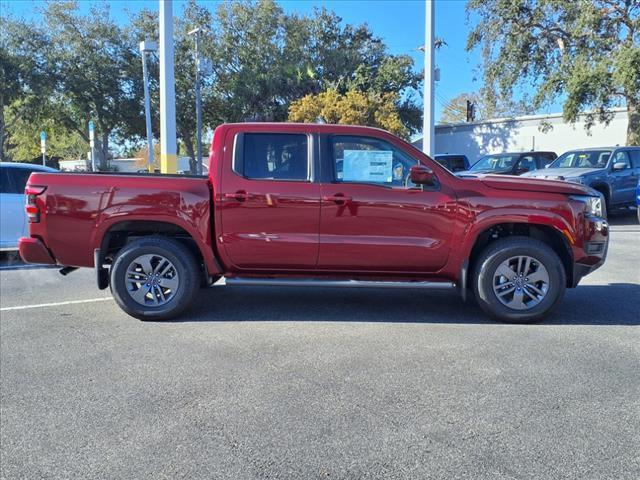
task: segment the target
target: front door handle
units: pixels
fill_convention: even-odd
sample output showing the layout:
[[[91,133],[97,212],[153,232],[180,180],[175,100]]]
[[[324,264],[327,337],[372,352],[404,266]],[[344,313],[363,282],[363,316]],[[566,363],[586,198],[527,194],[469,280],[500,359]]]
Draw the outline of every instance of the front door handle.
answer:
[[[322,200],[328,202],[334,202],[337,204],[343,204],[351,201],[352,200],[352,196],[347,196],[341,193],[338,193],[334,195],[327,195],[322,197]]]
[[[223,196],[226,199],[231,199],[235,200],[239,202],[243,202],[248,199],[249,199],[249,195],[246,191],[242,190],[232,193],[224,193]]]

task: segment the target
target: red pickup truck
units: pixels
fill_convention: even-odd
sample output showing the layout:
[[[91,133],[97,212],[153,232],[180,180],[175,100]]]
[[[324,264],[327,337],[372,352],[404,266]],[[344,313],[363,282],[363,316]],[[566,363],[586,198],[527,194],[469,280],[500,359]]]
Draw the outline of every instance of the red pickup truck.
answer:
[[[94,267],[99,289],[109,287],[121,309],[139,319],[160,320],[175,317],[196,300],[197,291],[223,277],[227,285],[253,285],[406,288],[458,288],[464,300],[471,291],[482,309],[497,320],[521,322],[538,320],[551,311],[562,298],[566,287],[575,287],[582,277],[600,266],[605,260],[609,234],[601,195],[586,187],[566,182],[491,175],[460,179],[406,142],[382,130],[355,126],[296,124],[243,123],[218,126],[212,142],[208,177],[107,174],[62,174],[32,173],[26,189],[30,236],[19,241],[20,254],[26,262],[59,264],[64,274],[77,267]]]

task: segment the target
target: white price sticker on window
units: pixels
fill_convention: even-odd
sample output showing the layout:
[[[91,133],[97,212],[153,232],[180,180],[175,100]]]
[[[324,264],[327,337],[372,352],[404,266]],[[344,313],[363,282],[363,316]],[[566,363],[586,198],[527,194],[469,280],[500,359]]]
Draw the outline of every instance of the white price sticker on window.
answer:
[[[346,181],[363,182],[392,183],[393,151],[365,150],[344,150],[342,180]]]

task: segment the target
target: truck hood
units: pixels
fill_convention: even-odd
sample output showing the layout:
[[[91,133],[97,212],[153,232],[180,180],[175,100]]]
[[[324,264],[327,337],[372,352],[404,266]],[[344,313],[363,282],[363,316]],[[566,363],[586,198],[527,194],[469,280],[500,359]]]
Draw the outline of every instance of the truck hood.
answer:
[[[532,178],[563,179],[581,177],[581,176],[593,174],[601,172],[604,169],[596,168],[549,168],[545,169],[542,169],[527,173],[522,176]]]
[[[491,188],[502,190],[529,191],[554,193],[572,195],[595,195],[594,191],[587,187],[578,184],[557,180],[551,180],[531,178],[525,178],[518,176],[485,175],[487,176],[478,176],[477,179],[487,186]]]

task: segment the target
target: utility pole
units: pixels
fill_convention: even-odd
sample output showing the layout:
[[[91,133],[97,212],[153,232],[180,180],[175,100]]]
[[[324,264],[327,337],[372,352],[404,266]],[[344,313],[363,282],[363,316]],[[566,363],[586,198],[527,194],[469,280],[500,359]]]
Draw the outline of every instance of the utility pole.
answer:
[[[174,55],[173,32],[172,0],[159,0],[160,43],[159,47],[160,67],[160,113],[161,173],[177,173],[177,154],[175,100]]]
[[[195,43],[195,52],[196,74],[195,84],[196,106],[196,119],[197,123],[196,130],[196,168],[195,175],[202,175],[202,116],[201,93],[201,80],[200,76],[201,72],[201,65],[199,51],[199,46],[200,34],[206,30],[201,27],[199,27],[187,33],[190,35],[194,35]]]
[[[434,6],[435,0],[425,0],[425,11],[426,9],[425,21],[424,69],[423,122],[423,152],[432,157],[435,153],[434,102]]]
[[[149,80],[147,64],[147,53],[149,53],[157,51],[157,43],[146,40],[141,42],[140,43],[140,50],[142,55],[143,75],[145,106],[146,129],[148,148],[147,168],[149,173],[153,173],[154,169],[153,133],[152,131],[151,118],[149,84]]]

